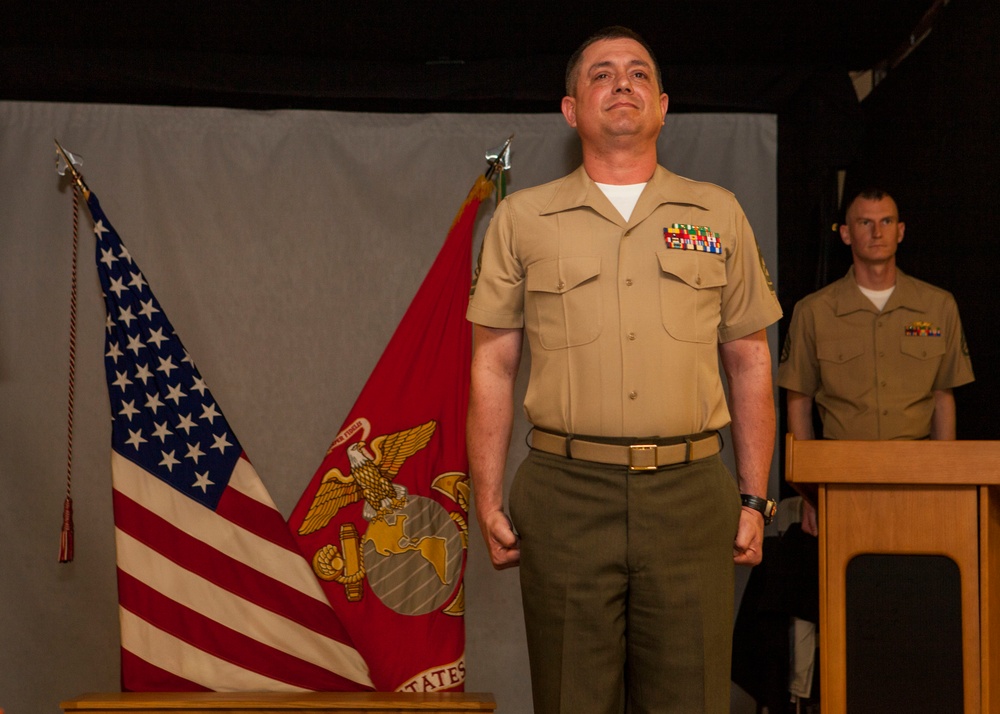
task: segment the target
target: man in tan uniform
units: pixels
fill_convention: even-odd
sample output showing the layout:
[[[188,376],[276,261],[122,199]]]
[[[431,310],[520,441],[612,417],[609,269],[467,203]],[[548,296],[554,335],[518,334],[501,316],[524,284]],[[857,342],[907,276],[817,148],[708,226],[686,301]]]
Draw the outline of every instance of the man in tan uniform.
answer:
[[[781,313],[746,217],[730,192],[679,177],[657,165],[656,142],[668,107],[657,66],[647,44],[626,28],[608,28],[584,43],[569,61],[563,115],[582,139],[583,167],[561,180],[513,194],[500,204],[485,238],[478,276],[466,315],[476,325],[467,438],[478,519],[495,568],[519,565],[536,713],[561,712],[728,712],[734,563],[759,563],[764,523],[774,511],[766,496],[775,424],[766,329]],[[520,466],[510,496],[510,520],[503,510],[503,478],[513,419],[513,391],[525,334],[531,351],[531,371],[524,407],[533,428],[530,454]],[[720,460],[718,430],[730,422],[718,367],[720,355],[729,383],[739,488]]]
[[[955,440],[956,412],[952,389],[975,379],[956,304],[950,293],[904,274],[896,265],[896,252],[906,230],[892,196],[872,187],[856,194],[848,205],[840,230],[841,240],[851,248],[853,264],[846,276],[797,302],[780,359],[778,383],[787,390],[788,427],[796,439],[814,439],[813,406],[817,406],[825,438],[860,440],[925,439]],[[801,698],[811,694],[815,623],[794,621],[798,677],[793,677],[790,691]],[[814,506],[803,500],[800,525],[807,534],[819,535]]]
[[[787,390],[788,425],[796,439],[814,439],[813,404],[817,405],[825,438],[864,440],[916,439],[955,439],[956,418],[953,388],[973,381],[974,376],[955,301],[948,292],[905,274],[896,266],[896,252],[906,230],[892,196],[880,189],[865,189],[848,204],[840,237],[852,250],[853,265],[846,276],[797,303],[779,362],[778,383]],[[815,511],[807,504],[803,514],[803,529],[816,535]]]

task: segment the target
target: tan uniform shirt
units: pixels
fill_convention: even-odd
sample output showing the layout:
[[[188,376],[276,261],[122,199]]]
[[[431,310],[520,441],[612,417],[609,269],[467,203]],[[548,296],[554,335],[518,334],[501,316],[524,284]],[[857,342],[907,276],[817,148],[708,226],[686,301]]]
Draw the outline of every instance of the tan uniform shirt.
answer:
[[[499,205],[484,240],[480,269],[467,313],[469,321],[492,328],[525,328],[531,356],[531,370],[524,408],[530,421],[541,428],[574,434],[612,437],[677,436],[724,427],[730,420],[719,373],[718,343],[744,337],[776,321],[782,314],[749,224],[732,193],[713,185],[684,179],[659,166],[639,198],[629,221],[625,221],[582,168],[560,180],[512,194]],[[682,249],[684,229],[674,225],[701,227],[718,236],[719,253],[692,249],[700,240],[703,247],[714,243],[705,236],[691,236],[689,249]]]
[[[934,407],[933,392],[973,382],[974,376],[955,301],[948,292],[897,271],[896,287],[881,313],[858,288],[852,267],[845,277],[797,302],[779,364],[778,385],[812,397],[818,406],[826,439],[920,439],[929,436]]]

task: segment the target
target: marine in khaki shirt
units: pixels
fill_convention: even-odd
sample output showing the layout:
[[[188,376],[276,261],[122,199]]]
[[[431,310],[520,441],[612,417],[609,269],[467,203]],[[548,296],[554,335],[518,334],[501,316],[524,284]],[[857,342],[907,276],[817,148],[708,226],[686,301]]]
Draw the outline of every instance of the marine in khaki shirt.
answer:
[[[477,519],[494,568],[518,567],[536,714],[643,711],[729,712],[734,565],[760,563],[765,519],[774,513],[766,498],[775,422],[769,353],[764,328],[781,315],[741,209],[728,191],[676,177],[657,165],[656,142],[669,103],[649,44],[627,28],[611,27],[587,39],[568,61],[562,112],[581,139],[583,168],[561,180],[514,194],[501,203],[485,239],[481,268],[467,316],[475,323],[467,437]],[[514,386],[526,335],[532,364],[525,410],[536,429],[509,491],[509,518],[504,508],[503,483],[514,412]],[[728,378],[736,479],[719,456],[716,428],[730,421],[719,378],[720,360]]]
[[[787,390],[788,427],[796,439],[814,439],[813,406],[817,406],[825,438],[864,440],[915,439],[956,439],[956,411],[952,389],[975,379],[956,304],[950,293],[904,274],[896,265],[896,253],[905,231],[894,199],[882,189],[870,188],[857,193],[848,205],[840,232],[842,241],[851,248],[853,264],[846,276],[797,303],[780,359],[777,384]],[[818,536],[815,509],[807,502],[802,513],[802,530]]]

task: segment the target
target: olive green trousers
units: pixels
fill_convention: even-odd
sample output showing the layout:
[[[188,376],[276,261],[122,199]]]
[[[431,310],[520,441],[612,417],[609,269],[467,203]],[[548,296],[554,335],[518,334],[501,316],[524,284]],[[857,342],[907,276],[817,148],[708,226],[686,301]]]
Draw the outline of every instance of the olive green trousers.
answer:
[[[533,450],[519,467],[509,498],[511,518],[521,540],[520,577],[531,672],[535,714],[728,713],[734,595],[733,545],[741,508],[737,484],[718,456],[647,472],[629,472],[627,468],[569,459]]]

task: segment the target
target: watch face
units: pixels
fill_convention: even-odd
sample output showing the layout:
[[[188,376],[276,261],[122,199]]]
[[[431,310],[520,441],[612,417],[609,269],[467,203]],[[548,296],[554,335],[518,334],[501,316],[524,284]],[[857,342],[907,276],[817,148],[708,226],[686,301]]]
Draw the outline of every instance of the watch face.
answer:
[[[776,501],[769,499],[766,504],[766,509],[764,513],[765,525],[769,525],[773,519],[776,514],[777,509],[777,505]]]

